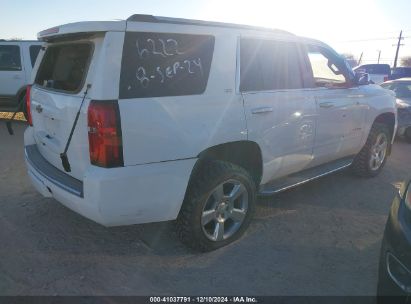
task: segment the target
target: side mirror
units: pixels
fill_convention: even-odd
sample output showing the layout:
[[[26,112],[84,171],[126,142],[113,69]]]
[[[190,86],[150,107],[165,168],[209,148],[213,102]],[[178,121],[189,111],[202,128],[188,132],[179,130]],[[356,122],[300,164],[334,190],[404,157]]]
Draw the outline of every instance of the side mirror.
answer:
[[[361,86],[362,85],[367,85],[371,83],[371,81],[368,73],[367,73],[360,71],[356,71],[355,76],[355,80],[356,84]]]

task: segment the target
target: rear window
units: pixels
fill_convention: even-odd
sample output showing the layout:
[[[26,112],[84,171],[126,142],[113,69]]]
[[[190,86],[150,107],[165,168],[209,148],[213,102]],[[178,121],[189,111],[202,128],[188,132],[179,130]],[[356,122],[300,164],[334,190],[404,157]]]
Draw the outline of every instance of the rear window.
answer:
[[[30,58],[32,67],[33,67],[36,61],[38,55],[41,48],[41,46],[39,45],[33,45],[29,47]]]
[[[365,71],[366,73],[371,74],[377,74],[390,75],[391,73],[391,69],[389,65],[377,64],[373,65],[364,65],[357,68],[357,69],[361,69]]]
[[[0,71],[21,71],[22,69],[21,65],[20,50],[19,46],[15,45],[0,45]]]
[[[120,81],[120,90],[119,94],[121,99],[151,97],[174,96],[191,95],[202,94],[205,90],[207,85],[214,49],[214,37],[209,35],[174,34],[164,33],[128,32],[125,36],[122,61]]]
[[[396,76],[397,75],[405,76],[410,77],[411,77],[411,68],[407,68],[401,67],[400,68],[396,68],[392,69],[392,75]]]
[[[52,46],[48,47],[45,54],[37,74],[35,83],[46,88],[73,93],[80,91],[83,86],[92,52],[92,45],[89,43],[78,43],[74,44],[68,44]]]

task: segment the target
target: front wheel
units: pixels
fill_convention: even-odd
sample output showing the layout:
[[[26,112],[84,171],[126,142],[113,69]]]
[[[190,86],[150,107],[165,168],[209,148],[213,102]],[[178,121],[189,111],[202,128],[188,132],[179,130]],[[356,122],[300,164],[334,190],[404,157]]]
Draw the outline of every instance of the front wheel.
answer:
[[[256,188],[253,180],[246,170],[238,166],[231,163],[220,161],[212,161],[206,165],[200,170],[194,174],[190,182],[184,202],[177,220],[177,231],[179,236],[183,243],[196,250],[201,251],[209,251],[217,249],[226,245],[238,239],[244,232],[250,223],[255,206],[256,194]]]
[[[391,138],[389,130],[387,126],[383,124],[375,123],[372,127],[365,145],[358,155],[356,156],[352,165],[352,168],[355,174],[364,177],[373,177],[379,174],[386,162],[388,154],[391,144],[390,140]]]

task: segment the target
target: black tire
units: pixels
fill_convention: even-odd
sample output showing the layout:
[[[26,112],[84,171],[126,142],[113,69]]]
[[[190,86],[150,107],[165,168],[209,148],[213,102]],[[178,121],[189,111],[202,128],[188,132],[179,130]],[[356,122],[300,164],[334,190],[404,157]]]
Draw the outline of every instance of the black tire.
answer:
[[[241,237],[249,225],[255,210],[256,192],[256,187],[250,174],[242,168],[229,162],[217,161],[210,161],[195,172],[191,178],[183,204],[176,222],[178,236],[184,244],[195,250],[204,252],[214,250],[227,245]],[[210,240],[203,228],[201,220],[204,210],[212,197],[213,191],[223,184],[228,183],[233,180],[237,181],[243,185],[247,192],[242,194],[248,198],[248,206],[241,224],[238,224],[237,229],[230,237],[222,240]],[[215,206],[216,213],[218,208]]]
[[[411,126],[406,129],[404,134],[405,138],[408,142],[409,143],[411,143]]]
[[[366,143],[362,149],[359,153],[355,158],[351,167],[354,173],[359,176],[364,177],[372,177],[376,176],[380,173],[386,162],[388,154],[391,148],[391,136],[388,128],[385,124],[375,123],[374,124],[371,129]],[[380,134],[384,134],[387,139],[387,148],[383,162],[381,164],[377,170],[372,170],[370,163],[372,152],[373,146],[377,139]]]

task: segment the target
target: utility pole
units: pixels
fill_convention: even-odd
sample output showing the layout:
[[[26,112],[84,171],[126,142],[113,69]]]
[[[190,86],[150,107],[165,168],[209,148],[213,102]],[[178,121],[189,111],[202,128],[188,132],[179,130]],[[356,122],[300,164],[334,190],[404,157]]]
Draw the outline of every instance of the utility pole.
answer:
[[[378,65],[380,63],[381,51],[382,50],[378,50],[379,52],[378,59],[378,63],[377,61]]]
[[[396,53],[394,61],[394,63],[393,67],[396,68],[397,66],[398,57],[400,46],[404,45],[402,43],[401,45],[401,40],[405,39],[402,36],[402,31],[401,29],[400,34],[398,40],[397,46]]]
[[[362,57],[363,57],[363,53],[362,51],[358,61],[358,65],[361,65]]]

